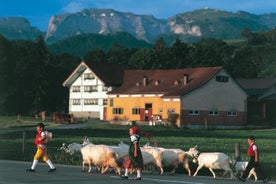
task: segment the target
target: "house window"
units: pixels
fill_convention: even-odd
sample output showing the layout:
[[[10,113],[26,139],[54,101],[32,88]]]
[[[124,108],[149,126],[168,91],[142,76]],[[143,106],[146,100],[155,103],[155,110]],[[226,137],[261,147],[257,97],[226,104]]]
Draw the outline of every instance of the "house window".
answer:
[[[107,99],[103,99],[103,105],[107,105],[108,101]]]
[[[114,99],[110,99],[110,107],[113,107],[114,101]]]
[[[217,111],[209,111],[208,114],[210,116],[219,116],[219,112]]]
[[[84,99],[84,105],[98,105],[98,99]]]
[[[72,92],[80,92],[80,86],[72,86]]]
[[[91,80],[95,78],[92,73],[84,73],[84,80]]]
[[[217,75],[216,77],[216,81],[221,82],[228,82],[229,78],[228,76],[221,75]]]
[[[113,114],[123,114],[123,110],[125,109],[121,108],[113,108]]]
[[[162,114],[163,113],[163,109],[161,107],[159,110],[159,114]]]
[[[167,110],[168,113],[175,113],[175,109],[170,108],[170,109]]]
[[[84,92],[96,92],[97,90],[97,86],[84,86]]]
[[[108,91],[108,87],[104,86],[102,87],[102,91]]]
[[[200,113],[200,111],[198,110],[189,110],[188,114],[191,115],[199,115]]]
[[[237,112],[235,111],[228,111],[227,114],[227,116],[232,116],[230,117],[237,116]]]
[[[137,114],[135,115],[140,114],[140,108],[132,108],[132,114]]]
[[[73,100],[73,105],[81,105],[81,100],[79,99],[73,99],[72,102]]]

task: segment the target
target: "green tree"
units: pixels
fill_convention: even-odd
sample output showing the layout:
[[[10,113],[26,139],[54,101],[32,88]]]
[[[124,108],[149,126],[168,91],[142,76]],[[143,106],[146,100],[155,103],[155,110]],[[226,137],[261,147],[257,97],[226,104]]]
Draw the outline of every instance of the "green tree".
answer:
[[[262,61],[260,56],[258,53],[254,53],[254,47],[248,46],[243,48],[242,48],[236,52],[234,59],[233,67],[231,73],[234,77],[239,78],[257,78],[260,67],[261,64],[262,66]]]
[[[35,43],[28,41],[19,46],[19,50],[18,55],[19,57],[14,74],[15,74],[15,94],[16,98],[15,98],[17,106],[17,113],[29,113],[34,112],[40,110],[45,110],[45,102],[47,101],[46,96],[46,89],[48,85],[47,79],[48,75],[47,68],[48,58],[48,54],[46,46],[42,37],[39,37]]]
[[[8,101],[13,98],[14,90],[14,81],[15,79],[13,75],[15,68],[17,60],[16,49],[13,43],[8,40],[2,36],[0,34],[0,114],[3,114],[7,112],[12,112],[13,110],[13,104]]]
[[[171,48],[170,49],[170,54],[168,55],[171,55],[170,64],[171,62],[171,68],[186,68],[188,64],[187,57],[189,52],[188,45],[187,45],[180,40],[181,39],[176,39]]]
[[[50,112],[68,112],[68,108],[69,104],[68,105],[69,93],[69,89],[65,87],[62,85],[63,83],[70,75],[79,64],[81,60],[80,59],[79,57],[73,56],[69,54],[62,54],[58,55],[55,55],[51,56],[48,68],[49,72],[49,74],[47,78],[49,84],[47,90],[46,98],[48,99],[46,103],[47,111]]]
[[[154,63],[154,69],[168,69],[173,67],[173,63],[171,63],[171,55],[170,51],[162,37],[160,37],[155,43],[153,47],[153,50],[156,56],[156,59]]]
[[[128,60],[131,55],[130,49],[129,49],[118,44],[113,44],[112,46],[107,53],[106,58],[107,56],[107,62],[109,63],[126,64],[128,63]]]
[[[210,66],[223,66],[227,68],[229,68],[232,64],[232,56],[234,52],[234,47],[229,45],[225,42],[221,40],[212,38],[208,38],[210,39],[204,39],[190,47],[189,59],[192,63],[191,62],[192,66],[196,67],[205,66],[205,67]]]
[[[103,50],[99,48],[97,49],[96,49],[92,51],[87,52],[85,56],[84,57],[85,61],[92,62],[105,62],[105,54]]]
[[[129,65],[136,66],[137,68],[144,69],[154,69],[159,66],[155,66],[156,62],[156,55],[153,49],[147,48],[142,48],[140,49],[132,55],[129,61]]]

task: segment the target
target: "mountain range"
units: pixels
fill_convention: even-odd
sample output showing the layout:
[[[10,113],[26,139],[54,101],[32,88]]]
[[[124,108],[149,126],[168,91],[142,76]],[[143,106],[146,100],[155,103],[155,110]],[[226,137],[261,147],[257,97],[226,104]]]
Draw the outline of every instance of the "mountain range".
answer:
[[[91,33],[103,35],[114,35],[119,32],[126,32],[132,35],[137,39],[152,43],[159,37],[162,36],[169,42],[177,37],[186,42],[192,40],[199,39],[203,37],[212,37],[222,39],[237,39],[241,38],[241,32],[244,28],[248,28],[253,32],[263,30],[267,30],[276,27],[276,13],[264,14],[260,15],[252,14],[243,11],[239,11],[235,13],[231,12],[214,9],[210,9],[206,8],[184,13],[177,14],[167,19],[158,19],[150,15],[138,15],[128,12],[121,12],[111,9],[85,9],[76,13],[64,14],[52,16],[49,21],[49,25],[46,32],[41,31],[30,25],[29,21],[22,17],[10,17],[0,18],[0,34],[9,39],[36,39],[38,35],[42,35],[45,39],[46,43],[52,44],[67,38]]]

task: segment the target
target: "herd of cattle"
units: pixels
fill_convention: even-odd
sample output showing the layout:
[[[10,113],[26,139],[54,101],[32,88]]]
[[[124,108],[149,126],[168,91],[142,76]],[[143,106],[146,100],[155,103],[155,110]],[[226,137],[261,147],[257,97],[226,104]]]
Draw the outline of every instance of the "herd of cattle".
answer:
[[[147,144],[141,147],[140,147],[142,154],[143,158],[144,166],[154,166],[151,168],[155,169],[155,168],[159,170],[161,175],[164,173],[164,167],[171,167],[173,168],[170,174],[174,174],[179,165],[182,165],[187,171],[189,176],[191,176],[191,170],[189,164],[189,158],[191,157],[194,163],[198,164],[197,168],[193,176],[196,176],[199,170],[204,167],[208,168],[212,174],[215,179],[216,175],[213,169],[217,169],[224,170],[224,175],[229,173],[231,178],[245,170],[248,162],[235,161],[225,154],[220,152],[200,152],[197,150],[197,146],[189,149],[189,151],[184,151],[180,149],[170,149],[158,147],[153,147]],[[101,173],[105,173],[109,168],[113,168],[117,174],[121,174],[121,169],[123,165],[125,159],[128,153],[129,145],[121,142],[116,146],[100,145],[92,144],[86,136],[82,144],[78,143],[72,143],[67,146],[63,142],[61,149],[72,155],[79,151],[82,155],[82,170],[85,171],[85,165],[88,164],[88,172],[92,172],[92,166],[95,166]],[[254,168],[249,172],[248,179],[253,175],[256,182],[257,180],[257,176]],[[230,165],[232,165],[234,169],[232,170]],[[236,172],[233,174],[233,170]]]

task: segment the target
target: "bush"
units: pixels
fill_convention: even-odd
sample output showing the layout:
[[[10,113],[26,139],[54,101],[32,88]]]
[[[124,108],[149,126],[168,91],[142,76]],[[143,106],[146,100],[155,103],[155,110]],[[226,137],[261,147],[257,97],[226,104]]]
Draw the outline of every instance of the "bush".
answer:
[[[168,118],[167,121],[169,122],[165,122],[171,126],[177,126],[176,123],[177,120],[179,116],[179,114],[173,112],[169,112],[168,114]]]

